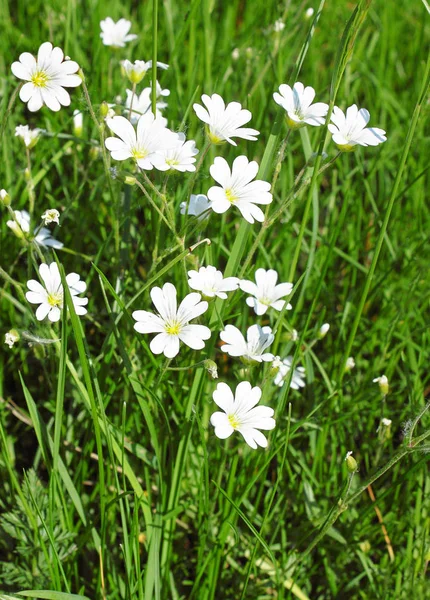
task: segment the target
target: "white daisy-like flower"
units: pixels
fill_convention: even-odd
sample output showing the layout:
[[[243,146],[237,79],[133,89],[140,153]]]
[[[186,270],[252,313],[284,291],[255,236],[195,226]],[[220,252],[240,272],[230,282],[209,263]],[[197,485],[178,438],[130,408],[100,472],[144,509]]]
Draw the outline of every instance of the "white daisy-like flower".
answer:
[[[206,109],[196,103],[193,106],[198,118],[207,125],[207,133],[211,143],[218,144],[226,141],[235,146],[238,144],[231,138],[235,137],[255,141],[260,132],[254,129],[241,127],[252,119],[252,115],[250,111],[242,108],[241,104],[237,102],[232,102],[225,106],[225,102],[221,96],[217,94],[210,96],[203,94],[201,99]]]
[[[6,224],[14,233],[18,237],[22,239],[26,238],[30,233],[30,214],[24,210],[14,210],[15,220],[8,220]],[[63,247],[63,243],[55,239],[47,228],[43,227],[37,229],[33,242],[42,247],[51,247],[55,249],[59,249]]]
[[[293,358],[291,355],[281,361],[279,355],[276,359],[276,363],[279,370],[276,374],[274,381],[275,385],[282,387],[291,369]],[[299,366],[294,369],[290,385],[292,389],[298,390],[301,388],[305,387],[305,368],[300,366]]]
[[[188,271],[189,278],[188,283],[191,288],[202,293],[204,297],[210,298],[217,297],[224,299],[228,298],[226,292],[238,289],[240,280],[236,277],[231,277],[223,278],[223,274],[213,266],[209,266],[205,267],[201,267],[198,272],[193,270]]]
[[[158,117],[154,119],[152,112],[149,112],[139,118],[136,131],[132,124],[125,117],[117,116],[106,120],[107,126],[119,137],[108,137],[105,141],[105,146],[111,153],[113,160],[123,161],[129,158],[134,159],[137,164],[141,169],[148,170],[152,170],[153,166],[153,159],[158,153],[175,145],[177,137],[172,131],[165,127],[165,119]]]
[[[236,206],[246,221],[252,224],[256,220],[260,222],[264,222],[264,213],[257,205],[266,205],[271,203],[273,199],[270,189],[270,183],[260,180],[253,181],[257,174],[259,168],[257,162],[253,161],[249,162],[246,156],[239,156],[234,160],[231,171],[226,160],[220,156],[216,158],[210,168],[211,177],[222,187],[214,186],[209,189],[207,195],[211,203],[212,210],[220,215],[225,212],[232,206]]]
[[[270,327],[266,326],[262,328],[259,324],[254,324],[248,328],[246,341],[240,330],[236,327],[232,325],[226,325],[225,329],[220,334],[220,338],[225,343],[221,346],[221,350],[234,357],[241,357],[243,361],[247,363],[259,362],[268,362],[272,361],[274,357],[272,353],[264,352],[271,345],[274,340],[274,336]]]
[[[132,41],[137,38],[137,35],[128,33],[131,27],[131,22],[123,18],[121,18],[118,22],[114,22],[110,16],[100,22],[101,31],[100,36],[104,45],[116,48],[125,47],[126,43]]]
[[[10,348],[12,348],[13,347],[15,343],[19,341],[20,337],[17,331],[15,330],[11,330],[5,334],[5,339],[4,343]]]
[[[133,95],[132,90],[127,89],[126,92],[125,111],[128,115],[130,111],[130,107],[132,107],[131,117],[131,121],[134,125],[142,115],[152,111],[152,87],[143,88],[142,93]],[[156,91],[156,105],[157,117],[162,117],[161,111],[167,107],[167,103],[162,99],[170,96],[170,90],[166,89],[162,89],[157,80]],[[166,126],[167,124],[167,120],[163,119]]]
[[[175,286],[170,283],[165,283],[163,288],[155,287],[150,291],[151,298],[158,312],[158,315],[142,310],[134,311],[132,315],[136,322],[133,328],[140,333],[158,333],[150,344],[151,351],[155,354],[163,353],[168,358],[174,358],[179,352],[180,342],[184,343],[194,350],[204,349],[204,341],[210,338],[211,332],[208,327],[197,324],[188,324],[191,320],[203,314],[208,309],[208,303],[201,300],[201,295],[197,293],[189,293],[177,308],[177,292]]]
[[[37,320],[41,321],[47,317],[51,322],[55,322],[59,320],[64,306],[64,292],[58,267],[57,262],[52,262],[50,265],[42,263],[39,268],[39,273],[44,285],[35,280],[28,280],[27,285],[29,290],[26,294],[27,300],[31,303],[40,305],[36,311],[36,316]],[[76,273],[71,273],[66,276],[66,281],[71,295],[75,310],[77,315],[83,315],[87,313],[85,306],[88,304],[88,298],[82,298],[77,295],[86,291],[86,283],[80,280],[80,276]]]
[[[386,132],[380,128],[366,127],[371,115],[368,110],[363,108],[359,110],[355,104],[348,108],[345,115],[341,109],[335,106],[332,113],[331,118],[332,123],[327,126],[332,135],[333,142],[337,145],[340,150],[346,152],[355,150],[357,145],[366,146],[376,146],[386,141]]]
[[[30,129],[28,125],[20,125],[15,127],[15,136],[20,138],[24,144],[26,148],[30,149],[34,147],[37,143],[40,137],[42,130],[38,128]]]
[[[59,224],[60,212],[56,209],[48,209],[43,213],[41,217],[44,222],[45,226],[46,225],[53,223]]]
[[[296,82],[292,88],[288,85],[284,84],[280,85],[279,92],[273,94],[274,101],[286,110],[286,118],[288,126],[292,129],[297,129],[307,125],[318,126],[324,124],[328,109],[328,105],[324,103],[318,103],[312,104],[315,94],[315,90],[309,86],[305,87],[301,82]]]
[[[53,47],[50,42],[44,42],[38,50],[37,60],[32,54],[25,52],[21,54],[18,61],[12,63],[11,68],[13,74],[18,78],[27,82],[22,87],[19,94],[21,100],[26,103],[29,111],[36,112],[44,105],[53,111],[59,111],[62,106],[70,106],[70,96],[64,87],[78,87],[82,82],[80,76],[76,74],[80,67],[75,61],[67,60],[63,61],[65,53],[58,47]]]
[[[193,172],[197,169],[194,164],[197,161],[195,157],[199,151],[196,147],[194,139],[186,141],[185,133],[181,132],[176,134],[177,136],[177,140],[174,146],[161,150],[152,160],[154,167],[162,171],[175,170],[181,172]]]
[[[255,450],[258,446],[266,448],[268,444],[266,437],[258,430],[273,430],[276,424],[273,418],[274,410],[266,406],[256,406],[260,401],[262,393],[260,387],[252,387],[249,382],[243,381],[236,386],[235,395],[226,383],[220,382],[213,394],[213,400],[222,411],[213,413],[210,419],[216,436],[221,439],[226,439],[235,431],[241,433],[247,444]]]
[[[148,70],[152,68],[152,60],[148,61],[137,60],[133,63],[128,60],[122,60],[121,63],[125,73],[131,83],[136,84],[140,83],[146,74]],[[169,65],[157,61],[157,67],[164,69],[168,69]]]
[[[191,216],[197,216],[201,220],[209,217],[209,212],[208,212],[211,207],[211,203],[205,194],[198,194],[196,195],[192,194],[188,203],[183,201],[180,205],[180,210],[181,214],[187,214]]]
[[[278,311],[282,310],[286,302],[280,298],[290,295],[293,288],[293,283],[282,283],[277,285],[278,274],[274,269],[266,270],[260,267],[255,274],[255,283],[248,280],[242,280],[240,284],[241,290],[252,295],[254,297],[248,297],[246,301],[247,305],[252,307],[257,315],[264,315],[270,306]],[[292,306],[288,303],[287,310],[291,310]]]

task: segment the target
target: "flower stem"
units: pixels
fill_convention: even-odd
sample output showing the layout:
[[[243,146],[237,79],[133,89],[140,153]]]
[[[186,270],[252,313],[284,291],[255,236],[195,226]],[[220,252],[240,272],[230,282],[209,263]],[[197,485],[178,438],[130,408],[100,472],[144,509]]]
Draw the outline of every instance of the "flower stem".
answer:
[[[157,44],[158,22],[158,0],[153,0],[153,8],[152,31],[153,44],[152,61],[152,90],[151,97],[152,111],[155,119],[156,115],[156,107],[157,91],[156,87],[157,79]]]

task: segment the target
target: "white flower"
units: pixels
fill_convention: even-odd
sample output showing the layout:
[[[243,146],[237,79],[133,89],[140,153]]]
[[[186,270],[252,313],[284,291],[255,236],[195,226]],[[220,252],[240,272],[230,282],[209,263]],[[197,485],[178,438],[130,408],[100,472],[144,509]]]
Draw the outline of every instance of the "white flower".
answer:
[[[15,234],[18,238],[26,238],[30,232],[30,216],[28,212],[24,210],[20,211],[14,210],[15,220],[8,220],[6,224]],[[42,227],[36,230],[36,234],[33,241],[38,245],[45,248],[50,247],[57,249],[63,248],[64,244],[53,237],[48,229],[44,227]]]
[[[325,337],[328,332],[330,328],[330,324],[328,323],[324,323],[320,328],[317,335],[318,339],[321,339]]]
[[[222,411],[213,413],[210,420],[216,436],[221,439],[226,439],[235,431],[240,432],[249,446],[255,450],[258,446],[267,448],[267,438],[258,430],[273,430],[276,424],[273,418],[274,410],[266,406],[256,406],[260,400],[262,394],[261,389],[257,386],[253,388],[249,382],[243,381],[236,386],[235,397],[227,384],[220,382],[213,394],[213,400]]]
[[[148,70],[152,68],[152,60],[146,62],[139,60],[134,61],[134,63],[128,60],[123,60],[121,63],[125,73],[131,83],[136,84],[140,83],[146,74]],[[157,61],[157,67],[164,69],[168,69],[169,66],[167,64]]]
[[[70,106],[70,96],[64,87],[78,87],[82,82],[80,76],[76,74],[80,66],[75,62],[68,59],[63,62],[64,56],[63,51],[58,47],[53,48],[51,42],[45,42],[39,47],[37,61],[32,54],[25,52],[21,54],[18,61],[14,62],[11,66],[12,73],[18,78],[27,82],[22,87],[19,94],[22,101],[27,103],[27,109],[33,112],[37,111],[44,105],[54,111],[59,111],[62,106]]]
[[[83,113],[79,110],[74,110],[73,115],[73,127],[74,135],[77,137],[81,137],[83,129]]]
[[[303,127],[308,124],[314,126],[319,126],[324,124],[328,109],[328,105],[324,103],[318,103],[312,104],[315,94],[315,90],[309,86],[305,88],[302,83],[296,82],[292,88],[285,84],[280,85],[279,90],[280,93],[276,92],[273,95],[275,102],[284,108],[287,114],[286,118],[288,126],[293,129],[297,129]]]
[[[17,331],[15,330],[11,330],[5,334],[5,342],[4,342],[9,348],[13,347],[15,343],[19,341],[20,337]]]
[[[292,356],[288,356],[288,357],[282,360],[281,365],[277,360],[277,365],[279,366],[279,370],[276,375],[274,381],[275,385],[282,387],[291,369],[293,358]],[[304,367],[299,366],[294,369],[290,385],[291,388],[297,390],[301,388],[305,387],[305,383],[304,379],[305,375],[305,371]],[[280,356],[275,358],[280,360]]]
[[[152,87],[147,87],[139,94],[135,94],[133,98],[133,91],[128,89],[126,91],[125,111],[128,116],[131,106],[132,108],[131,117],[131,121],[134,125],[139,120],[140,116],[152,111],[152,96],[151,98]],[[161,110],[167,107],[167,103],[161,99],[170,95],[170,90],[166,89],[163,90],[157,81],[156,90],[156,97],[157,99],[156,104],[157,118],[162,118]],[[163,122],[167,125],[167,120],[163,118]]]
[[[314,9],[311,7],[305,11],[305,19],[308,20],[314,15]]]
[[[226,160],[220,156],[216,158],[210,168],[211,177],[222,187],[215,186],[211,187],[207,194],[212,203],[211,207],[214,212],[221,214],[225,212],[232,206],[236,206],[246,221],[252,224],[256,220],[260,222],[264,222],[264,213],[256,204],[266,205],[271,203],[273,198],[270,192],[271,184],[260,180],[253,181],[258,171],[258,164],[254,161],[249,162],[246,156],[239,156],[234,160],[231,171]]]
[[[270,327],[262,327],[259,325],[255,324],[247,329],[247,341],[244,337],[240,330],[236,327],[232,325],[226,325],[225,329],[220,334],[220,339],[226,343],[221,346],[221,350],[227,353],[231,356],[240,357],[246,362],[269,362],[273,360],[274,356],[270,353],[264,351],[271,345],[274,340],[274,336]]]
[[[37,320],[41,321],[47,317],[52,322],[59,321],[64,304],[64,292],[57,263],[53,262],[49,265],[42,263],[39,268],[39,273],[44,285],[35,280],[28,280],[27,285],[29,290],[26,294],[27,300],[31,303],[40,305],[36,311],[36,316]],[[71,273],[66,276],[66,281],[71,295],[75,310],[77,315],[83,315],[87,313],[85,306],[88,304],[88,298],[82,298],[77,295],[86,291],[86,283],[80,280],[80,276],[76,273]]]
[[[177,138],[175,145],[169,148],[162,149],[152,160],[154,167],[161,171],[174,170],[182,172],[193,172],[197,169],[194,164],[196,160],[195,157],[199,152],[195,145],[195,140],[190,140],[186,141],[186,137],[184,133],[181,132],[176,134]]]
[[[222,299],[226,299],[228,295],[224,292],[237,290],[239,286],[239,279],[236,277],[231,277],[223,278],[223,274],[213,266],[208,266],[206,267],[201,267],[198,272],[193,270],[188,271],[189,278],[188,283],[191,288],[200,292],[202,292],[203,296],[209,298],[218,297]]]
[[[231,102],[226,107],[223,98],[217,94],[210,96],[204,94],[201,99],[207,109],[196,103],[193,106],[198,118],[208,125],[208,136],[211,142],[217,144],[222,143],[226,141],[235,146],[238,145],[230,138],[237,137],[254,141],[258,138],[254,137],[259,135],[259,131],[249,128],[241,127],[253,117],[250,111],[242,108],[241,104],[237,102]]]
[[[385,374],[381,376],[373,379],[373,383],[378,383],[381,393],[385,396],[388,394],[389,390],[389,384],[388,379]]]
[[[370,119],[370,115],[369,111],[363,108],[359,110],[355,104],[347,108],[346,117],[341,109],[335,106],[331,118],[333,124],[329,124],[328,128],[332,135],[333,142],[343,151],[353,151],[357,145],[366,146],[376,146],[386,141],[386,132],[378,128],[365,128]]]
[[[47,225],[51,223],[55,223],[59,224],[59,222],[60,214],[58,210],[54,209],[47,209],[42,215],[42,220],[44,220],[44,224]]]
[[[278,33],[284,30],[285,28],[285,23],[281,20],[283,19],[278,19],[273,25],[273,31],[277,33]]]
[[[175,286],[170,283],[165,283],[163,288],[155,287],[150,291],[151,298],[159,314],[158,315],[142,310],[134,311],[132,315],[136,322],[133,329],[141,333],[157,333],[156,337],[150,342],[150,349],[155,354],[163,353],[168,358],[173,358],[179,353],[180,340],[193,349],[198,350],[204,348],[204,341],[210,338],[211,332],[208,327],[196,324],[188,324],[191,320],[203,314],[208,309],[208,303],[201,300],[201,295],[197,293],[188,293],[177,309],[177,294]]]
[[[293,288],[293,283],[283,283],[276,285],[278,277],[278,273],[274,270],[267,270],[260,268],[255,272],[255,279],[256,283],[248,280],[242,280],[240,284],[241,290],[252,295],[254,297],[248,297],[246,301],[247,305],[253,308],[257,315],[261,315],[265,314],[268,308],[271,307],[281,312],[286,302],[280,298],[290,295]],[[289,311],[292,307],[289,303],[286,307]]]
[[[154,119],[152,112],[148,113],[140,117],[137,126],[137,133],[130,121],[121,116],[116,116],[111,119],[106,119],[107,126],[119,137],[108,137],[105,141],[105,146],[111,153],[113,160],[122,161],[132,157],[140,168],[146,170],[151,170],[155,165],[152,161],[157,153],[167,148],[174,146],[176,139],[176,134],[165,127],[165,119],[158,117]]]
[[[100,34],[104,45],[116,48],[124,47],[126,43],[137,38],[137,35],[128,33],[131,27],[131,22],[123,18],[121,18],[118,22],[114,22],[111,17],[108,17],[104,20],[100,21],[100,26],[102,31]]]
[[[15,127],[15,136],[20,138],[23,142],[26,147],[30,149],[34,147],[38,141],[42,130],[38,128],[31,130],[28,125],[20,125]]]
[[[390,427],[392,423],[392,420],[387,418],[382,418],[381,423],[382,425],[386,427]]]
[[[208,211],[211,207],[211,203],[208,199],[206,195],[202,194],[198,194],[196,195],[192,194],[188,203],[183,201],[180,205],[180,210],[181,214],[186,214],[199,217],[199,220],[201,220],[209,217],[209,213]],[[187,203],[188,205],[188,211],[187,208]]]

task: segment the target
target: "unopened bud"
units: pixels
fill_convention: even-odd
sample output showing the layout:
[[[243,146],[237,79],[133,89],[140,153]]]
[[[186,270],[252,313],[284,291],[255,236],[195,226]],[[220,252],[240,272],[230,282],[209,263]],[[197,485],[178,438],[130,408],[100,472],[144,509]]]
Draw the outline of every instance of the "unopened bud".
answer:
[[[391,428],[392,422],[390,419],[386,418],[382,418],[379,426],[377,431],[380,442],[383,443],[391,438]]]
[[[73,113],[73,124],[74,134],[77,138],[82,136],[83,128],[83,114],[80,110],[75,110]]]
[[[26,181],[30,181],[31,179],[31,173],[29,169],[27,167],[24,171],[24,176]]]
[[[378,383],[380,390],[382,395],[385,396],[389,393],[389,383],[387,377],[384,375],[381,376],[374,379],[373,380],[374,383]]]
[[[324,323],[320,328],[318,333],[317,335],[318,339],[321,339],[325,337],[330,328],[330,324],[328,323]]]
[[[347,468],[350,473],[353,473],[357,471],[357,463],[355,459],[352,455],[352,451],[347,452],[347,453],[345,457],[345,461],[347,466]]]
[[[100,106],[99,112],[100,111],[101,118],[106,118],[109,112],[109,106],[107,102],[103,101]]]
[[[355,366],[355,361],[353,357],[348,357],[348,358],[345,365],[345,372],[348,372],[352,370]]]
[[[310,20],[314,14],[314,10],[313,8],[309,8],[305,11],[304,18],[305,16],[305,20]]]
[[[235,48],[232,52],[232,58],[235,62],[236,61],[238,60],[240,56],[240,52],[239,48]]]
[[[204,362],[204,366],[205,368],[213,379],[217,379],[218,377],[218,372],[216,363],[213,360],[207,359]]]
[[[126,175],[124,178],[124,183],[127,185],[133,186],[134,185],[137,183],[137,179],[135,177]]]
[[[5,189],[1,189],[0,192],[0,199],[2,203],[5,207],[10,206],[11,202],[11,198],[7,191]]]

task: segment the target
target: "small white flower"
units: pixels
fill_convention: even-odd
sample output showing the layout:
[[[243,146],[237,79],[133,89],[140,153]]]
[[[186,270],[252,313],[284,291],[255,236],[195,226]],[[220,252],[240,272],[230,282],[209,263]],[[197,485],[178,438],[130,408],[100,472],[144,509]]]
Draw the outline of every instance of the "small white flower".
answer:
[[[388,378],[384,375],[381,376],[373,379],[373,383],[378,383],[381,393],[385,396],[388,394],[389,390],[389,385]]]
[[[284,30],[285,28],[285,23],[281,20],[283,19],[278,19],[273,25],[273,31],[277,33],[278,33]]]
[[[83,128],[83,113],[79,110],[74,110],[73,115],[73,128],[74,134],[77,138],[82,136]]]
[[[318,339],[321,339],[325,337],[328,332],[330,328],[330,324],[328,323],[324,323],[320,328],[317,335]]]
[[[175,145],[169,148],[163,149],[152,160],[154,167],[162,171],[175,170],[181,172],[193,172],[197,169],[194,164],[196,160],[195,156],[198,154],[199,150],[196,148],[194,139],[186,141],[186,137],[184,133],[181,132],[176,134],[177,138]]]
[[[348,372],[355,368],[355,361],[353,357],[348,357],[345,366],[345,372]]]
[[[51,223],[55,223],[59,224],[59,222],[60,214],[58,210],[54,209],[47,209],[42,215],[42,220],[44,220],[44,224],[47,225]]]
[[[34,147],[38,141],[42,130],[38,128],[30,129],[28,125],[20,125],[15,127],[15,136],[20,138],[23,142],[26,148],[30,149]]]
[[[42,263],[39,268],[39,273],[44,285],[35,280],[28,280],[27,285],[29,290],[26,294],[27,300],[31,303],[40,305],[36,311],[36,316],[37,320],[41,321],[47,317],[52,322],[59,321],[64,304],[64,292],[57,263],[53,262],[50,265]],[[87,313],[85,306],[88,304],[88,298],[82,298],[77,295],[86,291],[86,283],[80,280],[80,276],[76,273],[71,273],[66,276],[66,281],[71,295],[75,310],[77,315],[83,315]]]
[[[199,220],[201,220],[209,217],[209,212],[208,212],[211,207],[211,203],[208,199],[206,195],[202,194],[198,194],[196,195],[192,194],[188,203],[183,201],[180,205],[180,210],[181,214],[186,214],[199,217]],[[188,211],[187,208],[187,203],[188,205]]]
[[[139,118],[136,131],[131,123],[124,117],[120,116],[116,116],[111,119],[106,119],[107,126],[119,137],[108,137],[105,141],[105,146],[111,153],[113,160],[122,161],[132,157],[140,168],[146,170],[152,170],[154,157],[160,152],[175,145],[177,137],[174,133],[165,127],[165,119],[158,117],[154,119],[152,112],[149,112]]]
[[[271,345],[274,340],[274,336],[270,327],[261,327],[257,323],[248,328],[246,341],[240,330],[236,327],[232,325],[226,325],[225,329],[220,334],[220,338],[225,344],[221,346],[221,350],[227,353],[231,356],[240,357],[246,362],[269,362],[273,360],[274,356],[270,353],[264,351]]]
[[[235,397],[227,384],[220,382],[213,394],[213,400],[222,411],[213,413],[210,420],[216,436],[221,439],[226,439],[235,431],[240,432],[249,446],[255,450],[258,446],[267,448],[267,438],[258,430],[273,430],[276,424],[273,418],[274,410],[266,406],[256,406],[260,400],[262,393],[259,387],[252,387],[249,382],[243,381],[236,386]]]
[[[265,314],[268,308],[271,307],[281,312],[286,302],[280,298],[290,295],[293,288],[293,283],[282,283],[277,285],[278,274],[274,269],[267,270],[260,268],[255,272],[255,279],[256,283],[248,280],[242,280],[240,283],[241,290],[252,295],[254,297],[248,297],[246,301],[247,305],[253,308],[257,315],[261,315]],[[286,309],[291,310],[292,306],[288,304]]]
[[[242,108],[241,104],[237,102],[231,102],[226,107],[223,98],[217,94],[210,96],[204,94],[201,99],[206,109],[196,103],[193,106],[198,118],[202,121],[207,124],[208,136],[211,142],[215,144],[222,143],[226,141],[235,146],[238,145],[231,138],[237,137],[253,141],[257,139],[259,131],[249,128],[244,128],[241,126],[250,121],[252,115],[250,111]]]
[[[282,387],[291,369],[293,358],[292,356],[288,356],[288,357],[282,360],[281,365],[277,360],[277,365],[279,365],[279,370],[276,375],[274,381],[275,385]],[[294,369],[290,385],[292,389],[298,390],[301,388],[305,387],[305,383],[304,379],[305,375],[305,371],[304,367],[299,366]],[[275,358],[280,360],[280,356]]]
[[[134,63],[128,60],[123,60],[121,63],[125,73],[131,83],[136,84],[140,83],[146,74],[148,70],[152,68],[152,60],[146,62],[139,60],[134,61]],[[168,69],[169,66],[167,64],[157,61],[157,67],[164,69]]]
[[[6,224],[14,233],[18,237],[22,239],[26,238],[30,233],[30,216],[28,212],[24,210],[20,211],[14,210],[15,220],[8,220]],[[57,249],[63,248],[64,244],[53,237],[48,229],[44,227],[42,227],[38,229],[37,228],[35,237],[33,241],[38,245],[45,248],[50,247]]]
[[[221,214],[225,212],[232,206],[236,206],[246,221],[252,224],[256,219],[259,223],[264,221],[264,213],[257,205],[266,205],[271,203],[273,199],[270,189],[270,183],[260,180],[253,181],[258,171],[258,164],[254,161],[249,162],[246,156],[239,156],[234,160],[231,171],[226,160],[220,156],[216,158],[210,168],[211,177],[222,187],[216,186],[211,187],[207,194],[212,203],[211,207],[214,212]]]
[[[5,342],[4,342],[9,348],[13,347],[15,343],[19,341],[20,337],[17,331],[15,330],[11,330],[5,334]]]
[[[341,151],[354,151],[357,145],[366,146],[376,146],[386,141],[386,132],[378,128],[365,128],[370,118],[370,114],[368,110],[363,108],[359,110],[355,104],[347,108],[346,117],[341,109],[335,106],[331,118],[332,123],[327,126],[332,135],[333,141]]]
[[[191,288],[202,293],[204,297],[210,298],[217,297],[222,299],[226,299],[228,295],[224,292],[237,290],[239,286],[239,279],[236,277],[231,277],[223,278],[223,274],[213,266],[209,266],[205,267],[201,267],[198,272],[193,270],[188,271],[189,278],[188,283]]]
[[[38,50],[37,60],[32,54],[25,52],[21,54],[18,61],[14,62],[11,66],[12,73],[18,78],[27,82],[22,87],[19,94],[21,100],[27,104],[27,109],[33,112],[38,111],[44,104],[53,111],[59,111],[62,106],[70,106],[70,96],[64,87],[78,87],[82,82],[80,76],[76,74],[80,67],[76,62],[69,60],[63,62],[64,56],[63,51],[58,47],[53,48],[51,42],[44,42]]]
[[[307,125],[318,126],[324,124],[328,109],[328,105],[324,103],[318,103],[312,104],[315,96],[315,90],[309,86],[305,88],[302,83],[296,82],[292,88],[285,84],[280,85],[279,90],[280,93],[276,92],[273,95],[275,102],[284,108],[287,114],[286,117],[288,126],[292,129],[297,129]]]
[[[131,118],[131,123],[136,124],[140,117],[145,114],[152,111],[152,87],[143,88],[142,93],[133,95],[132,90],[126,89],[125,113],[128,115],[131,107],[132,107]],[[156,90],[156,109],[158,118],[162,117],[162,110],[167,107],[167,103],[162,99],[170,95],[170,90],[166,89],[162,89],[157,81]],[[163,122],[167,125],[167,120],[163,118]]]
[[[387,418],[382,418],[381,423],[382,425],[386,427],[390,427],[392,423],[392,420]]]
[[[177,309],[177,294],[175,286],[170,283],[165,283],[163,288],[155,287],[150,291],[151,298],[159,314],[158,315],[142,310],[134,311],[132,315],[136,322],[133,328],[140,333],[157,333],[156,337],[150,342],[150,349],[155,354],[163,353],[168,358],[173,358],[178,354],[181,341],[193,349],[198,350],[204,348],[204,341],[210,338],[211,332],[208,327],[196,324],[189,324],[189,322],[204,313],[208,307],[208,303],[201,300],[201,295],[197,293],[188,293]]]
[[[131,22],[123,18],[121,18],[118,22],[114,22],[111,17],[108,17],[100,22],[100,26],[102,31],[100,34],[104,45],[116,48],[125,47],[126,43],[131,41],[137,38],[137,35],[128,33],[131,27]]]
[[[306,20],[310,20],[314,14],[314,9],[311,7],[305,11],[305,18]]]

